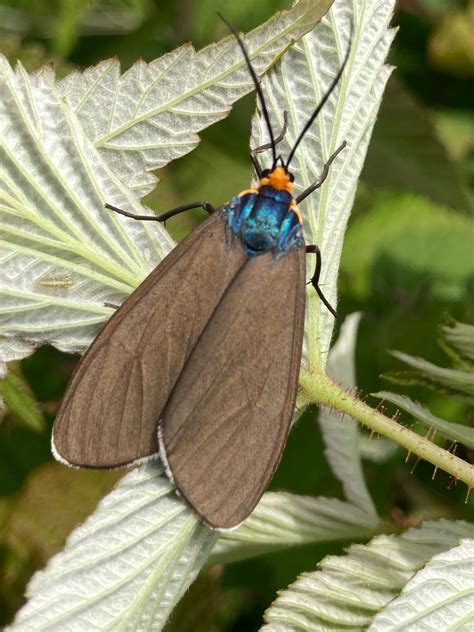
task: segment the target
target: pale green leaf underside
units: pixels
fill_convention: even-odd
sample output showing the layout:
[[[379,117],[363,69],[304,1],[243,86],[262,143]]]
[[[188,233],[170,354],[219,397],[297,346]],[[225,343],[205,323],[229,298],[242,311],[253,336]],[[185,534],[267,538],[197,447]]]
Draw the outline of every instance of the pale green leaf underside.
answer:
[[[383,463],[392,457],[399,447],[393,442],[382,437],[377,437],[363,436],[360,437],[359,446],[360,453],[363,459],[378,463]]]
[[[7,368],[5,363],[11,361],[22,359],[31,353],[31,346],[25,341],[20,338],[14,336],[10,337],[2,336],[0,333],[0,348],[1,352],[0,357],[0,380],[7,376]]]
[[[392,16],[394,2],[385,0],[367,1],[363,0],[341,1],[337,0],[316,29],[301,40],[285,55],[278,66],[267,74],[262,83],[274,128],[279,131],[283,123],[283,111],[288,111],[289,125],[284,139],[278,146],[278,153],[287,157],[298,135],[340,68],[348,48],[352,27],[352,44],[346,69],[338,87],[333,93],[297,151],[290,167],[295,176],[295,192],[299,193],[318,179],[324,163],[344,139],[348,146],[338,157],[331,167],[329,176],[322,188],[307,198],[301,205],[304,221],[306,243],[320,245],[323,261],[320,285],[330,303],[335,307],[337,300],[337,278],[344,234],[351,209],[359,177],[386,82],[392,70],[384,63],[395,32],[388,28]],[[324,365],[332,334],[334,319],[316,295],[312,287],[308,286],[308,302],[304,358],[311,368]],[[254,117],[252,146],[258,146],[269,139],[262,118]],[[307,262],[311,275],[315,257],[307,257]]]
[[[442,331],[445,339],[461,356],[474,362],[474,326],[456,321],[453,321],[453,324],[442,326]]]
[[[60,84],[59,89],[78,116],[89,138],[123,182],[140,198],[153,189],[157,178],[149,171],[161,168],[169,162],[191,151],[199,142],[198,132],[226,116],[235,101],[255,89],[234,36],[230,36],[197,52],[189,43],[150,63],[138,62],[121,76],[119,62],[111,58],[83,72],[72,73]],[[331,5],[332,0],[302,0],[290,10],[279,12],[265,23],[246,35],[244,39],[257,75],[262,75],[286,49],[293,42],[312,29]]]
[[[374,620],[369,629],[372,632],[386,632],[398,630],[455,630],[459,632],[471,632],[474,628],[474,542],[471,528],[471,538],[461,539],[460,544],[433,557],[404,587],[400,596],[390,603]]]
[[[310,573],[304,573],[280,595],[266,612],[264,617],[267,624],[261,629],[267,632],[319,632],[323,630],[361,630],[367,628],[376,614],[381,611],[397,596],[413,575],[436,555],[457,546],[462,539],[472,535],[472,525],[465,522],[451,522],[443,520],[438,522],[427,522],[419,528],[411,529],[401,536],[378,536],[366,545],[352,545],[345,556],[329,556],[320,563],[320,570]]]
[[[474,373],[440,367],[422,358],[413,356],[399,351],[392,351],[391,354],[414,369],[420,371],[428,380],[459,392],[465,394],[470,401],[474,401]]]
[[[366,485],[362,468],[359,444],[360,435],[357,423],[351,418],[346,415],[341,416],[334,411],[325,408],[321,408],[318,419],[325,447],[325,455],[335,475],[342,484],[347,500],[369,513],[376,516],[377,512]],[[348,316],[342,325],[338,339],[331,349],[326,369],[329,376],[336,382],[342,385],[350,391],[356,388],[355,363],[355,349],[360,313],[355,313]]]
[[[329,541],[363,539],[370,537],[378,527],[378,518],[372,513],[366,512],[352,504],[332,498],[315,498],[291,494],[282,492],[278,493],[268,492],[263,497],[250,517],[236,529],[223,534],[211,553],[209,563],[222,563],[250,557],[277,550],[285,549],[291,546]]]
[[[1,321],[7,332],[35,344],[48,341],[65,350],[82,350],[112,311],[104,302],[120,303],[173,245],[165,231],[154,224],[134,222],[103,211],[105,201],[140,213],[136,198],[151,186],[145,169],[160,163],[154,148],[147,145],[148,127],[157,111],[143,108],[144,118],[128,127],[119,121],[109,139],[99,129],[99,150],[83,130],[80,113],[86,105],[94,114],[97,107],[85,97],[76,114],[69,109],[75,90],[82,90],[80,77],[58,89],[48,70],[29,79],[20,67],[15,74],[4,64],[0,86],[12,112],[4,137],[7,162],[0,183],[0,220],[9,232],[0,256],[6,272],[0,277]],[[64,622],[79,616],[103,629],[138,629],[152,624],[158,630],[204,560],[214,537],[175,496],[166,480],[158,478],[158,470],[149,466],[125,478],[125,482],[103,502],[96,513],[71,538],[66,549],[29,586],[30,601],[21,611],[16,622],[34,621],[33,630],[57,620],[60,629],[65,629]],[[273,121],[281,120],[282,109],[290,111],[290,124],[286,140],[290,144],[339,68],[348,45],[350,21],[354,23],[353,45],[344,79],[292,165],[301,189],[317,178],[321,164],[344,138],[349,144],[340,167],[333,170],[323,190],[304,206],[308,241],[321,244],[324,258],[322,288],[334,303],[337,271],[344,230],[382,92],[390,70],[383,64],[394,33],[387,30],[393,4],[338,1],[319,28],[300,45],[283,57],[283,65],[265,84]],[[313,301],[309,353],[328,349],[334,319],[320,310],[319,302]],[[251,88],[235,43],[221,44],[244,87],[241,94],[229,76],[217,86],[217,94],[229,83],[228,104]],[[374,526],[377,518],[343,502],[348,511],[340,527],[342,533],[366,535]],[[188,145],[171,148],[165,162],[196,144],[196,131],[209,123],[193,128],[199,100],[193,87],[193,117],[176,109],[171,113],[179,131],[185,120],[192,138]],[[301,515],[301,532],[314,534],[338,522],[335,515],[321,528],[315,515],[305,521]],[[155,78],[140,66],[134,76],[149,81],[156,98]],[[276,55],[275,21],[269,32],[261,31],[262,42],[268,37]],[[207,84],[203,97],[206,122],[213,87]],[[139,90],[132,73],[120,89]],[[254,133],[253,145],[268,141],[264,129]],[[213,121],[224,116],[224,108],[217,98]],[[113,507],[122,498],[124,513],[118,521]],[[293,33],[286,26],[282,50],[288,45]],[[112,94],[120,95],[117,80],[111,79]],[[17,155],[18,146],[24,148],[24,155]],[[301,34],[301,24],[297,21],[296,32]],[[115,100],[118,109],[127,105]],[[267,57],[263,69],[273,61]]]
[[[154,168],[192,148],[197,142],[196,131],[223,117],[236,99],[252,89],[240,51],[234,39],[228,38],[190,57],[189,46],[147,65],[138,63],[120,78],[117,62],[106,62],[82,74],[74,73],[58,87],[49,67],[29,77],[20,64],[14,72],[3,57],[0,61],[0,116],[2,123],[0,138],[0,327],[6,338],[0,339],[0,360],[12,359],[12,347],[7,338],[15,337],[25,342],[23,356],[36,345],[50,343],[65,351],[83,351],[114,310],[109,306],[120,304],[172,248],[173,242],[164,228],[155,223],[130,221],[103,208],[107,202],[137,213],[143,212],[136,197],[145,191],[134,185],[147,179],[144,168]],[[288,12],[280,13],[249,35],[249,45],[256,57],[257,68],[264,71],[291,42],[313,27],[330,4],[329,0],[304,0]],[[157,141],[166,130],[168,135],[177,133],[190,142],[176,154],[167,152]],[[158,143],[152,157],[148,156],[150,144]],[[187,81],[181,79],[185,64]],[[116,151],[109,145],[117,142]],[[176,63],[168,63],[176,55]],[[156,155],[164,155],[161,163]]]
[[[20,65],[13,71],[4,58],[0,58],[0,117],[2,124],[0,140],[0,328],[4,335],[0,340],[0,359],[7,360],[25,356],[34,344],[49,343],[67,351],[84,350],[100,326],[114,310],[105,303],[119,304],[173,246],[168,234],[153,223],[126,221],[103,208],[106,201],[120,197],[134,204],[129,194],[85,136],[81,127],[57,91],[52,73],[46,70],[30,77]]]
[[[30,600],[20,611],[10,629],[15,631],[30,630],[154,630],[160,630],[175,604],[199,571],[218,535],[200,523],[197,517],[176,495],[174,488],[163,475],[162,468],[152,463],[129,474],[121,480],[117,488],[102,500],[94,514],[70,536],[64,550],[51,559],[44,571],[36,574],[26,590]]]
[[[125,477],[114,491],[102,501],[93,516],[71,536],[63,552],[54,557],[44,571],[36,575],[28,587],[29,601],[19,614],[11,630],[67,629],[74,623],[94,629],[134,630],[148,620],[154,622],[154,629],[160,629],[175,603],[195,576],[220,534],[200,524],[196,516],[177,496],[172,485],[162,475],[162,469],[153,464],[149,464]],[[371,537],[378,525],[377,518],[348,503],[334,499],[305,497],[284,493],[266,493],[252,516],[235,530],[222,534],[209,559],[209,563],[223,563],[301,544]],[[119,606],[112,607],[116,600]]]
[[[451,440],[462,444],[470,449],[474,448],[474,429],[464,425],[455,423],[449,421],[435,416],[425,407],[407,397],[386,391],[382,391],[372,394],[373,397],[377,397],[390,402],[402,409],[414,417],[428,429],[434,429],[444,437]]]

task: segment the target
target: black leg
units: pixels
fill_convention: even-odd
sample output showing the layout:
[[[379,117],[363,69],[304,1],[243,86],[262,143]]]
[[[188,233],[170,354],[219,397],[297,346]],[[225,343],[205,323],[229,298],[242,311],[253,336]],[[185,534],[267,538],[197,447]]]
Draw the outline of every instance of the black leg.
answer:
[[[105,204],[105,207],[119,214],[132,219],[144,221],[154,221],[165,222],[172,217],[186,211],[197,208],[203,208],[209,215],[217,210],[207,201],[200,201],[177,207],[166,212],[156,216],[152,215],[139,215],[128,212],[109,204]]]
[[[275,140],[275,146],[282,141],[286,133],[288,126],[288,112],[285,110],[283,113],[284,121],[282,129],[278,136]],[[266,143],[252,150],[251,151],[251,155],[256,155],[254,154],[260,153],[268,149],[271,149],[272,147],[271,143]]]
[[[337,156],[347,145],[346,141],[343,142],[335,151],[330,157],[325,164],[322,171],[320,178],[313,184],[301,193],[296,199],[296,203],[298,204],[312,193],[323,184],[327,177],[328,176],[329,168],[332,163]]]
[[[319,281],[321,270],[321,253],[319,247],[315,245],[306,245],[306,253],[316,254],[316,264],[314,273],[310,281],[322,302],[327,308],[334,317],[337,318],[337,313],[327,300],[319,286]]]

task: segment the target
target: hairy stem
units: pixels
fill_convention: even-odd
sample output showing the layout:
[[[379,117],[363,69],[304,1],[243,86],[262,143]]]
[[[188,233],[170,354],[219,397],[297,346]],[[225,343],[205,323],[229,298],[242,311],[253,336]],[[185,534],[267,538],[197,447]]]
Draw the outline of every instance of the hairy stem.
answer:
[[[372,408],[329,378],[325,373],[319,372],[302,370],[300,374],[300,384],[301,394],[307,403],[314,403],[332,408],[347,414],[376,433],[390,439],[410,452],[427,461],[451,475],[457,480],[461,480],[470,488],[474,487],[474,467],[461,459],[433,443],[427,438],[421,436],[378,411]]]

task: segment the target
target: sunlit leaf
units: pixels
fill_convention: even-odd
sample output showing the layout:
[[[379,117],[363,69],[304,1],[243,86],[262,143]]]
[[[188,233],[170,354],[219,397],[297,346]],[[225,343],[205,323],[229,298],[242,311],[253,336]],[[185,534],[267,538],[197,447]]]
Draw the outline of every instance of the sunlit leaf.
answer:
[[[37,629],[46,627],[65,630],[75,626],[87,630],[122,629],[161,629],[173,607],[196,575],[217,538],[177,496],[172,485],[163,477],[161,468],[151,464],[124,476],[116,489],[101,501],[95,513],[70,536],[63,551],[51,559],[45,570],[36,574],[26,590],[30,600],[20,611],[10,629],[15,631]]]
[[[306,243],[319,245],[323,259],[320,285],[330,303],[335,306],[337,297],[336,286],[344,233],[352,206],[357,183],[382,97],[391,69],[384,63],[395,32],[388,28],[393,10],[393,2],[355,0],[351,2],[336,2],[315,31],[304,38],[285,55],[277,67],[265,76],[263,86],[274,129],[282,129],[284,111],[288,112],[289,120],[288,129],[277,151],[287,157],[301,130],[316,106],[328,89],[350,46],[348,64],[339,86],[331,96],[311,129],[299,147],[291,164],[291,170],[295,175],[296,195],[318,180],[324,163],[343,141],[347,140],[347,147],[332,164],[329,176],[324,185],[300,204],[304,219]],[[307,312],[305,358],[310,367],[324,365],[332,334],[334,319],[309,285],[307,296]],[[252,146],[256,147],[268,141],[268,134],[261,116],[253,119]],[[311,273],[315,258],[308,258],[307,264]]]
[[[365,511],[352,504],[333,498],[315,498],[280,492],[281,493],[267,492],[250,517],[236,529],[222,535],[213,550],[208,563],[224,563],[298,545],[331,541],[360,539],[370,537],[378,527],[378,518],[374,513]]]
[[[0,206],[9,238],[4,259],[7,281],[4,293],[10,302],[1,313],[9,335],[20,335],[32,344],[51,342],[64,350],[83,349],[112,309],[104,303],[120,303],[173,245],[164,230],[151,224],[132,222],[103,211],[105,201],[140,212],[136,199],[152,184],[146,169],[158,164],[146,130],[148,125],[132,117],[132,125],[127,129],[127,99],[117,100],[118,130],[132,130],[133,148],[125,167],[124,152],[131,145],[106,146],[107,138],[95,147],[91,141],[95,114],[100,128],[100,108],[88,102],[87,133],[80,123],[80,97],[72,113],[73,87],[83,87],[81,81],[62,84],[63,94],[59,94],[51,72],[45,71],[30,79],[19,67],[15,75],[5,64],[2,84],[10,114],[6,137],[7,168]],[[30,600],[17,616],[16,628],[51,624],[64,629],[73,620],[89,629],[139,628],[152,624],[158,630],[203,563],[216,538],[174,493],[158,468],[150,465],[126,477],[120,486],[102,502],[94,515],[71,536],[64,551],[53,559],[45,572],[34,577],[28,592]],[[339,68],[348,47],[352,25],[352,44],[347,68],[340,86],[292,163],[301,190],[317,177],[324,161],[344,138],[349,145],[320,192],[304,204],[308,240],[321,244],[324,258],[322,288],[334,303],[338,264],[345,224],[389,69],[383,64],[394,32],[388,30],[393,3],[354,1],[353,5],[340,1],[312,34],[284,57],[264,86],[275,122],[285,108],[290,112],[290,126],[284,142],[291,143]],[[170,110],[167,127],[187,125],[185,151],[197,142],[196,131],[225,114],[227,105],[220,100],[222,86],[218,86],[216,100],[209,107],[210,94],[205,93],[202,117],[197,115],[196,87],[192,87],[192,112]],[[311,289],[310,359],[328,347],[334,318],[320,311]],[[227,40],[207,49],[212,69],[227,60],[237,66],[237,79],[250,89],[235,42]],[[341,533],[367,533],[377,521],[374,516],[343,503],[349,512],[340,525]],[[129,100],[136,99],[137,79],[150,79],[144,64],[139,64],[121,79],[128,82]],[[335,514],[321,527],[321,515],[311,515],[300,527],[315,534],[320,528],[329,537],[329,526],[338,524]],[[275,43],[274,27],[281,17],[261,29],[260,38]],[[253,145],[268,139],[258,123],[254,129]],[[150,97],[140,115],[156,114]],[[290,27],[280,39],[285,49],[293,35]],[[229,81],[229,91],[236,99],[241,92]],[[168,94],[154,89],[158,105]],[[159,63],[168,64],[177,54],[171,53]],[[23,145],[25,155],[16,155],[15,148]],[[213,57],[222,45],[223,59]],[[164,154],[164,162],[175,156]]]
[[[303,574],[279,595],[264,616],[267,625],[260,628],[266,632],[314,631],[332,629],[367,629],[375,615],[390,603],[419,569],[423,567],[434,556],[457,546],[462,539],[472,535],[472,525],[465,522],[451,522],[443,520],[439,522],[428,522],[416,529],[411,529],[400,536],[378,536],[366,545],[352,545],[345,556],[329,556],[321,562],[317,571]],[[446,576],[450,577],[450,568],[446,566]],[[378,630],[383,628],[373,627]]]
[[[434,556],[403,588],[401,595],[392,601],[382,612],[377,615],[369,629],[373,632],[386,632],[404,629],[447,630],[463,630],[467,632],[474,628],[474,540],[471,538],[461,539],[459,544]]]
[[[15,73],[4,59],[0,59],[0,115],[3,125],[0,141],[3,156],[0,168],[0,326],[4,334],[1,340],[0,358],[7,360],[18,350],[21,358],[34,345],[47,342],[67,351],[84,350],[100,326],[114,311],[104,303],[119,304],[172,247],[172,241],[164,230],[149,222],[123,222],[121,218],[104,209],[105,201],[121,195],[133,202],[128,191],[120,183],[85,136],[82,129],[58,92],[51,71],[46,69],[30,78],[19,65]],[[50,284],[47,280],[67,278],[68,284]]]
[[[199,142],[199,132],[227,115],[235,101],[254,89],[242,55],[232,35],[197,52],[190,44],[186,44],[150,63],[138,62],[121,76],[120,63],[115,59],[106,60],[82,73],[78,71],[69,75],[58,88],[79,118],[87,135],[120,179],[140,198],[153,189],[157,178],[150,172],[191,151]],[[265,23],[246,35],[244,39],[257,74],[262,75],[288,46],[313,28],[331,5],[332,0],[301,0],[291,10],[278,13]]]

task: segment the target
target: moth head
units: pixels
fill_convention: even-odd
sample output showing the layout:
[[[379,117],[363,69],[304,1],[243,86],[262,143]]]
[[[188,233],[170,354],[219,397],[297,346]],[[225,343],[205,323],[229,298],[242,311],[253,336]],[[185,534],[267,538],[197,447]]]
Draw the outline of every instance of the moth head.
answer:
[[[267,169],[263,171],[260,181],[260,185],[268,185],[277,190],[284,190],[292,194],[294,177],[284,166],[278,166],[273,169]]]

